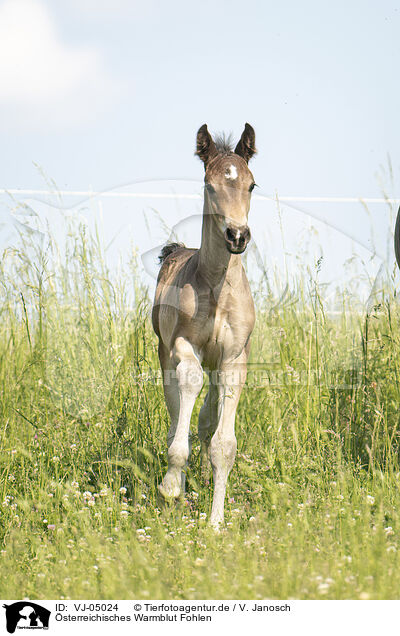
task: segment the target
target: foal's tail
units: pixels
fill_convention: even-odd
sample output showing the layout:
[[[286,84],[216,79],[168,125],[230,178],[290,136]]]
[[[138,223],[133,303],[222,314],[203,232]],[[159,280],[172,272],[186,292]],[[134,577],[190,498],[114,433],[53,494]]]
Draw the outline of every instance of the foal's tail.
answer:
[[[167,257],[178,249],[185,248],[185,245],[182,243],[172,242],[174,243],[169,243],[163,247],[159,256],[159,264],[163,264]]]

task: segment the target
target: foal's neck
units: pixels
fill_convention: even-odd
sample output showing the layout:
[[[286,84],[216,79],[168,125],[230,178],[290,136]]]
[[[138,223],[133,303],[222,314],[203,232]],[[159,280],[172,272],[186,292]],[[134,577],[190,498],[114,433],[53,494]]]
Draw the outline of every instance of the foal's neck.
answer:
[[[213,289],[217,289],[226,281],[232,286],[241,282],[242,276],[241,277],[242,267],[241,258],[239,254],[231,254],[227,249],[225,240],[205,202],[203,213],[202,237],[198,260],[198,270],[202,277]]]

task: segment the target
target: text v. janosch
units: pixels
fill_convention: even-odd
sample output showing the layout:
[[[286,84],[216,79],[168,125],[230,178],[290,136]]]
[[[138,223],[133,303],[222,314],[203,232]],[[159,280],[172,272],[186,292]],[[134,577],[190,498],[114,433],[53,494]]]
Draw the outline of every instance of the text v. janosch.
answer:
[[[189,604],[181,604],[165,603],[157,604],[144,602],[142,605],[143,609],[147,612],[166,612],[170,611],[175,612],[179,611],[187,613],[194,611],[213,612],[234,611],[247,612],[245,611],[262,612],[290,612],[291,608],[288,603],[282,604],[275,604],[258,603],[254,602],[253,604],[236,602],[230,605],[222,603],[218,605],[210,604],[197,604],[193,605]]]

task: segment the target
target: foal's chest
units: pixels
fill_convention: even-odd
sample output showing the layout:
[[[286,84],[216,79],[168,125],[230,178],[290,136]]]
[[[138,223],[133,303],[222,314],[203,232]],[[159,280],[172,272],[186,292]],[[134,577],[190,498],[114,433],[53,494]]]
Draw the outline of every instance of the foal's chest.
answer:
[[[241,353],[245,347],[248,341],[254,325],[254,309],[251,295],[244,306],[238,302],[232,301],[228,310],[224,305],[217,304],[212,316],[209,317],[207,328],[204,333],[205,337],[202,348],[203,350],[204,361],[211,366],[218,366],[221,362],[236,359]]]

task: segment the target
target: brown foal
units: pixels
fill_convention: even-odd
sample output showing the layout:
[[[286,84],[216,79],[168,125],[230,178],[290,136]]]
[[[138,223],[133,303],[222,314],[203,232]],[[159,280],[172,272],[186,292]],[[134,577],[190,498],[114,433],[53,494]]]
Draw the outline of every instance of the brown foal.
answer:
[[[224,503],[228,476],[236,456],[235,418],[237,406],[246,377],[250,340],[255,318],[254,305],[241,257],[250,239],[248,220],[251,195],[255,182],[247,163],[255,152],[255,134],[251,125],[247,124],[234,151],[225,140],[214,141],[204,124],[197,133],[197,154],[205,165],[205,180],[202,237],[200,249],[188,249],[179,244],[165,245],[160,257],[162,265],[158,278],[153,309],[153,327],[159,339],[159,357],[163,375],[164,393],[171,421],[168,437],[168,470],[159,488],[164,498],[177,498],[184,488],[186,466],[190,451],[190,419],[195,402],[203,386],[203,368],[209,376],[209,389],[199,415],[198,430],[202,448],[203,475],[211,464],[213,475],[214,493],[210,522],[217,529],[224,518]]]

